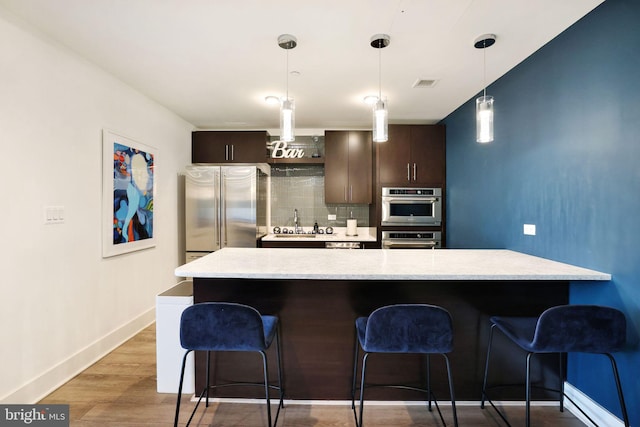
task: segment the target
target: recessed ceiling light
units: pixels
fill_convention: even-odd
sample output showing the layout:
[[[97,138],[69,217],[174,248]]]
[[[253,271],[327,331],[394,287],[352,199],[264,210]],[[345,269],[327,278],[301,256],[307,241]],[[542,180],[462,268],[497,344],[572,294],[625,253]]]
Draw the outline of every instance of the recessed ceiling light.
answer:
[[[363,98],[363,102],[369,105],[374,105],[378,100],[378,96],[374,95],[368,95]]]
[[[270,105],[275,105],[280,104],[280,98],[276,96],[266,96],[265,98],[265,102]]]

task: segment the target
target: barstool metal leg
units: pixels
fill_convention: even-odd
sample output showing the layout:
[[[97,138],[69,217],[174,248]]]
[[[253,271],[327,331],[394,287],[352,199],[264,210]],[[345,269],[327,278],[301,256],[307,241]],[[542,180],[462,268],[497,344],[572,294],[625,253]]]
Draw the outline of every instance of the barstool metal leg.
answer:
[[[275,427],[278,421],[280,409],[284,407],[284,393],[282,372],[281,363],[281,353],[280,342],[279,329],[277,326],[275,340],[276,338],[276,361],[278,372],[278,389],[280,394],[276,414],[273,420],[273,425],[269,424],[269,427]],[[269,408],[268,413],[270,419],[269,411],[270,413],[270,403],[268,402],[267,404]],[[265,380],[268,381],[268,378],[265,377]],[[267,383],[267,389],[269,386],[267,381]]]
[[[363,423],[363,412],[364,392],[365,384],[366,366],[367,360],[369,353],[365,353],[362,362],[361,384],[360,393],[360,399],[359,418],[359,422],[356,427],[362,427]]]
[[[270,398],[269,389],[268,369],[267,362],[267,357],[265,351],[258,352],[261,354],[263,362],[264,380],[265,396],[267,409],[268,425],[270,427],[272,427],[271,418]]]
[[[180,377],[179,384],[176,407],[174,422],[174,427],[177,427],[178,423],[181,398],[183,383],[187,357],[191,350],[189,350],[184,353],[182,364]]]
[[[525,416],[526,418],[525,423],[526,427],[530,427],[530,412],[531,390],[531,377],[530,373],[531,369],[531,358],[533,353],[528,352],[526,359],[526,374],[525,385],[526,407]]]
[[[428,408],[429,412],[432,412],[432,397],[430,375],[430,370],[431,372],[430,365],[430,354],[426,354],[427,376],[427,388]]]
[[[208,408],[209,406],[210,381],[210,366],[211,352],[207,350],[207,357],[206,364],[207,362],[206,371],[206,394],[205,407]]]
[[[446,354],[442,354],[445,360],[446,364],[448,379],[450,392],[450,396],[454,421],[454,427],[458,427],[458,422],[456,405],[452,374],[450,364],[449,358]]]
[[[625,403],[619,375],[616,362],[612,355],[608,353],[604,353],[609,359],[611,363],[615,381],[618,394],[624,422],[625,427],[630,427],[629,420],[626,405]]]
[[[352,388],[351,396],[352,398],[351,406],[352,410],[355,410],[355,394],[357,378],[358,354],[359,356],[359,345],[357,333],[357,328],[356,331],[355,336],[354,359],[353,367]],[[356,421],[357,424],[357,418]]]
[[[494,323],[491,327],[490,332],[489,343],[488,343],[486,359],[485,364],[485,369],[482,389],[481,402],[481,408],[484,409],[485,405],[487,380],[489,368],[489,363],[490,357],[493,338],[495,327]]]
[[[559,386],[560,394],[560,400],[559,404],[560,412],[564,412],[564,399],[565,393],[564,382],[564,366],[563,362],[564,358],[564,353],[559,353],[559,372],[560,388]]]
[[[488,376],[490,360],[491,351],[494,335],[496,325],[492,324],[491,326],[488,346],[487,347],[487,355],[485,365],[485,370],[482,389],[481,402],[481,408],[484,409],[485,407],[485,401],[488,401],[491,406],[505,423],[508,427],[510,424],[499,408],[494,404],[487,394],[487,388]]]
[[[283,402],[284,398],[283,377],[282,372],[281,349],[281,344],[279,326],[276,331],[276,353],[278,372],[279,389],[280,393],[280,398],[279,407],[281,408],[285,407]],[[277,422],[277,415],[274,424],[278,423]]]

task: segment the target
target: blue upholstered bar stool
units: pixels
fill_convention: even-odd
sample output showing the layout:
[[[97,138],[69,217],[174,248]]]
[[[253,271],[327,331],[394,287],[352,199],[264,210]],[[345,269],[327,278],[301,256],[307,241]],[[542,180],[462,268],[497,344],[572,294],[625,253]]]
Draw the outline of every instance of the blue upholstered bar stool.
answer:
[[[531,358],[534,354],[545,353],[557,353],[562,354],[570,352],[593,353],[603,354],[608,357],[611,363],[625,425],[629,427],[629,422],[616,362],[611,353],[622,349],[626,341],[626,320],[623,313],[613,308],[594,305],[564,305],[547,309],[538,317],[505,317],[495,316],[490,318],[491,326],[483,384],[481,405],[482,409],[486,399],[508,425],[508,421],[487,395],[487,381],[493,336],[496,328],[526,352],[526,376],[525,383],[526,413],[526,426],[530,427],[531,373]],[[595,425],[596,423],[564,393],[564,377],[561,358],[560,385],[558,391],[560,398],[560,412],[564,409],[563,401],[565,396]]]
[[[283,405],[284,391],[282,387],[282,376],[278,322],[278,318],[274,316],[261,315],[254,307],[234,303],[208,302],[193,305],[184,310],[181,317],[180,330],[181,346],[186,349],[183,359],[175,414],[174,427],[178,425],[181,395],[187,356],[191,351],[207,351],[206,386],[202,391],[189,419],[186,425],[190,423],[203,397],[208,408],[209,391],[213,388],[234,385],[254,385],[264,387],[267,407],[268,427],[276,426],[280,409]],[[232,383],[213,385],[209,383],[210,356],[212,351],[220,352],[225,351],[257,352],[262,356],[264,379],[264,383]],[[275,337],[278,373],[278,387],[269,383],[266,351],[270,346]],[[270,398],[269,388],[277,389],[280,395],[277,413],[272,425]]]
[[[458,427],[454,390],[450,365],[447,355],[453,348],[453,336],[452,319],[448,311],[438,306],[423,304],[398,304],[380,308],[371,313],[370,317],[361,317],[356,320],[355,325],[356,333],[353,372],[352,395],[352,407],[357,427],[363,427],[364,388],[372,386],[365,383],[367,358],[372,353],[413,353],[426,355],[427,379],[426,389],[404,385],[383,385],[381,386],[401,388],[427,393],[429,412],[432,408],[431,403],[433,399],[442,422],[446,425],[434,394],[431,389],[430,378],[430,354],[441,354],[444,358],[446,364],[453,415],[454,425]],[[355,399],[359,353],[359,345],[363,351],[360,391],[360,397],[359,416],[356,412]]]

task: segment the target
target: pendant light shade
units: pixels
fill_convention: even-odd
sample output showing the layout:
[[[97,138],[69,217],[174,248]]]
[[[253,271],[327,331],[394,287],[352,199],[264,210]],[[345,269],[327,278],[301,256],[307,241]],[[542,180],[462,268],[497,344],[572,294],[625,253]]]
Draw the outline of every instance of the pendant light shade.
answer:
[[[289,71],[288,56],[289,50],[295,48],[297,45],[297,40],[294,35],[284,34],[278,37],[278,45],[287,51],[286,62],[286,96],[281,99],[280,118],[280,140],[286,142],[290,142],[295,140],[295,107],[294,100],[289,97],[288,84]]]
[[[373,142],[384,142],[388,140],[388,113],[386,100],[383,99],[381,92],[381,81],[382,77],[381,68],[381,50],[390,44],[390,36],[386,34],[377,34],[371,37],[370,44],[372,47],[379,50],[379,91],[378,98],[373,108]]]
[[[476,99],[476,141],[479,143],[485,143],[492,142],[494,139],[493,123],[494,119],[493,103],[494,101],[492,96],[481,96]]]
[[[295,128],[295,106],[293,98],[283,98],[281,102],[280,117],[280,140],[286,142],[290,142],[295,140],[294,130]]]
[[[486,96],[486,53],[485,49],[493,45],[497,37],[493,34],[485,34],[478,37],[474,43],[474,47],[478,49],[483,49],[483,84],[484,86],[483,95],[476,99],[476,141],[479,143],[486,143],[494,141],[494,100],[492,96]]]
[[[373,142],[384,142],[388,140],[388,113],[386,103],[382,99],[378,99],[373,108]]]

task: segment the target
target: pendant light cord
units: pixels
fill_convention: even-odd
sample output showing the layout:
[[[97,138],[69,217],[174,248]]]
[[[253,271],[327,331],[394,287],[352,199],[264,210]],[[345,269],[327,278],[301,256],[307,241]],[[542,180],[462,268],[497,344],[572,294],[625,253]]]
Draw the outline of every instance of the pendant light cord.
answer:
[[[379,101],[382,101],[381,94],[381,80],[382,76],[381,69],[381,48],[378,49],[379,53]]]
[[[486,101],[486,38],[483,42],[483,84],[484,88],[483,92],[483,96]]]
[[[288,96],[289,92],[288,91],[289,71],[289,49],[286,49],[286,99],[288,102]]]

